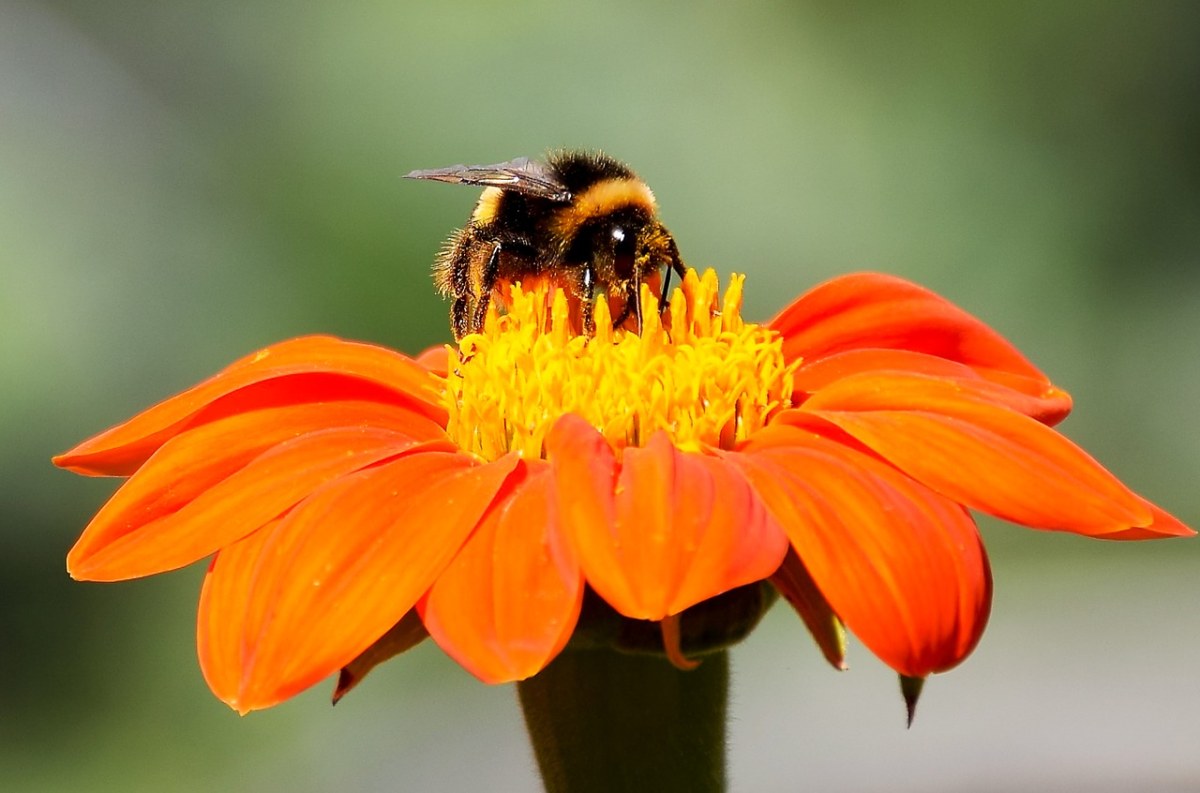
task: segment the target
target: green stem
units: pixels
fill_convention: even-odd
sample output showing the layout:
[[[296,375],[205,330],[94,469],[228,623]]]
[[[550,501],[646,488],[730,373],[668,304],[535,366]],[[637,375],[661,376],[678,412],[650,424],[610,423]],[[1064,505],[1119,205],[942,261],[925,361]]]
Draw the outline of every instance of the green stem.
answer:
[[[680,671],[660,657],[619,653],[612,649],[568,649],[537,676],[517,684],[521,705],[547,793],[611,793],[615,791],[670,793],[720,793],[725,790],[725,728],[729,670],[728,651],[709,653],[695,671]]]

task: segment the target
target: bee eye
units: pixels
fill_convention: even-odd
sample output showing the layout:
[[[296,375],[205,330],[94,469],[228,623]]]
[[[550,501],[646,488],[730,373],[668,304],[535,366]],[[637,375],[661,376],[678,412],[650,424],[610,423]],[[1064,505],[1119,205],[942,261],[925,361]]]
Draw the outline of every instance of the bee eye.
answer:
[[[635,237],[628,233],[621,227],[614,227],[610,233],[614,244],[613,254],[614,258],[614,269],[620,279],[629,279],[633,274],[635,259]]]

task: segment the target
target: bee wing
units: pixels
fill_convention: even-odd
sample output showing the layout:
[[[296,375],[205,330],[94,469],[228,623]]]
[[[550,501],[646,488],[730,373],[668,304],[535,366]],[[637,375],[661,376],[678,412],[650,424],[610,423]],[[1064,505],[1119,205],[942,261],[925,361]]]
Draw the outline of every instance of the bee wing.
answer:
[[[565,202],[570,200],[571,194],[564,184],[542,163],[522,157],[511,161],[492,165],[456,165],[438,169],[416,170],[407,174],[405,178],[421,179],[481,186],[491,186],[553,201]]]

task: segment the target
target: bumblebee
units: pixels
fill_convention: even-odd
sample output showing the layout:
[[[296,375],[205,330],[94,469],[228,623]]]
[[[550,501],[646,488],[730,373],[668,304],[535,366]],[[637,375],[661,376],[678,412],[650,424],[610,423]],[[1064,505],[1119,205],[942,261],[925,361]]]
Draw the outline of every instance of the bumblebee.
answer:
[[[640,285],[647,281],[660,295],[666,292],[672,270],[682,278],[685,271],[675,241],[657,217],[656,203],[650,188],[625,165],[601,153],[566,151],[550,153],[545,163],[523,158],[497,164],[412,171],[405,177],[485,187],[466,226],[452,234],[436,258],[433,270],[435,285],[444,296],[451,298],[451,326],[456,340],[481,329],[491,300],[503,300],[507,286],[516,281],[549,278],[566,289],[579,302],[584,333],[594,334],[593,306],[597,291],[603,292],[613,307],[614,328],[633,319],[640,334],[642,323]]]

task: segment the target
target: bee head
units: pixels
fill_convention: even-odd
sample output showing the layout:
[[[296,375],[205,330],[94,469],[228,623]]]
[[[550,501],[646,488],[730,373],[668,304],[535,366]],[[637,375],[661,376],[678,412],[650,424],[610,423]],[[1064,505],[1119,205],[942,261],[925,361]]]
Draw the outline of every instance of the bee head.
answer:
[[[570,244],[565,258],[567,262],[580,265],[590,264],[597,276],[597,280],[603,283],[622,284],[640,279],[639,260],[645,260],[645,238],[647,230],[659,225],[645,210],[639,207],[626,207],[601,216],[592,218],[581,224]]]

